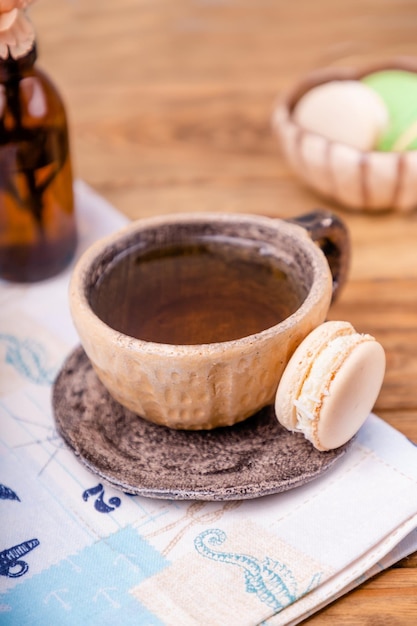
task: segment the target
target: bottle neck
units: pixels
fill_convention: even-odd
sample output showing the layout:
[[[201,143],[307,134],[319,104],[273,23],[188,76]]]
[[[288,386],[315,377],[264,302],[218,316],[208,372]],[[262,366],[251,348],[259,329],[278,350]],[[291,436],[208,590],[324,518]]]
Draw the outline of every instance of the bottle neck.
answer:
[[[37,47],[35,42],[31,49],[23,56],[16,59],[9,55],[8,59],[0,59],[0,83],[5,82],[13,78],[24,74],[31,70],[33,67],[37,58]]]

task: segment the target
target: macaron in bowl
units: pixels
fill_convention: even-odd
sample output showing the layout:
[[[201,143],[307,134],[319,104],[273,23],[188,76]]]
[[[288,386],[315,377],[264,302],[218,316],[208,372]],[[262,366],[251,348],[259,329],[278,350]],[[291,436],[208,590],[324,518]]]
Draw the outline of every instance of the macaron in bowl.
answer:
[[[273,112],[272,128],[292,169],[302,182],[319,194],[345,208],[356,211],[377,212],[394,210],[409,212],[417,208],[417,59],[403,57],[386,63],[360,68],[333,68],[319,69],[306,76],[278,100]]]

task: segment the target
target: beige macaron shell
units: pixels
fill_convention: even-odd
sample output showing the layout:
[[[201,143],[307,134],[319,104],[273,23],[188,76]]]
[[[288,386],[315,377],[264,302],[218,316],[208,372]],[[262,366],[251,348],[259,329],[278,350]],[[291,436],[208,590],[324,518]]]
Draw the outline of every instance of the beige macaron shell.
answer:
[[[367,86],[358,81],[345,80],[347,81],[333,81],[317,86],[306,93],[298,102],[293,113],[294,120],[302,127],[307,130],[321,135],[330,140],[342,143],[364,151],[372,150],[388,123],[388,111],[380,96]]]
[[[358,431],[372,410],[381,388],[385,371],[385,354],[381,345],[376,340],[367,340],[356,345],[348,355],[337,372],[331,373],[332,378],[329,388],[329,395],[324,396],[320,409],[318,418],[313,429],[313,444],[320,450],[327,450],[339,447],[351,439]]]
[[[349,322],[341,321],[329,321],[319,325],[299,345],[291,357],[281,377],[278,387],[275,400],[275,411],[278,421],[289,430],[296,430],[298,419],[295,402],[300,395],[304,382],[317,358],[329,341],[337,337],[351,334],[355,332],[354,328]]]
[[[349,322],[329,321],[320,325],[307,336],[293,354],[280,380],[275,401],[275,410],[278,421],[289,430],[302,433],[318,449],[322,451],[336,448],[344,444],[352,438],[360,428],[372,409],[380,390],[385,372],[385,354],[381,345],[370,335],[357,333]]]

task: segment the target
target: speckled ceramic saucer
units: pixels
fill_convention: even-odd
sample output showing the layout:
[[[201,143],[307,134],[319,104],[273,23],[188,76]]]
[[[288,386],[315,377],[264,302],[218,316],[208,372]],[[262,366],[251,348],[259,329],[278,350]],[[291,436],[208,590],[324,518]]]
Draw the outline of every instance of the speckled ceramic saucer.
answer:
[[[175,430],[150,423],[124,408],[113,400],[96,376],[83,349],[79,346],[66,360],[55,382],[53,393],[53,409],[58,431],[68,446],[85,466],[105,481],[127,493],[156,498],[207,500],[235,500],[248,499],[284,491],[309,482],[330,468],[346,451],[350,444],[328,452],[319,452],[301,435],[291,433],[279,425],[275,417],[273,407],[267,407],[246,421],[231,427],[219,428],[209,431],[191,431]]]

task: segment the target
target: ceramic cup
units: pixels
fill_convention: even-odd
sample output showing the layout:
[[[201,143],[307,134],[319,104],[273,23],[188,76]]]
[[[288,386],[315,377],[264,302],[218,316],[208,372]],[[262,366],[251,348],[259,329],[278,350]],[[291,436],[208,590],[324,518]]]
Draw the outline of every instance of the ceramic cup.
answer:
[[[349,238],[345,226],[336,216],[326,212],[315,212],[290,221],[250,215],[204,213],[167,215],[135,221],[122,230],[92,245],[80,258],[73,272],[70,287],[70,310],[82,345],[99,379],[116,401],[147,420],[176,429],[207,429],[234,424],[245,419],[273,401],[279,380],[292,353],[307,334],[325,320],[330,304],[346,278],[349,256]],[[92,306],[92,293],[100,289],[100,280],[108,268],[131,250],[156,250],[164,246],[191,244],[202,237],[221,237],[238,246],[247,240],[254,246],[259,259],[266,263],[271,256],[302,293],[301,303],[295,311],[282,321],[264,330],[239,339],[194,345],[177,345],[147,341],[129,336],[113,328],[99,317]],[[123,306],[120,301],[113,301],[111,289],[102,294],[108,301],[108,308]],[[128,283],[128,290],[136,286]]]

